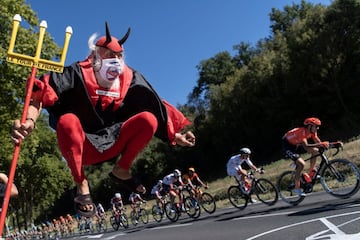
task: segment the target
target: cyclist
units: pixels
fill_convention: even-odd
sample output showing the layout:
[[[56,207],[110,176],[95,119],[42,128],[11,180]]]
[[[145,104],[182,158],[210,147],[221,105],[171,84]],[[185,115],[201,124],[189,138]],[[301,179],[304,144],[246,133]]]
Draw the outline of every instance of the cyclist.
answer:
[[[140,203],[144,203],[146,202],[140,195],[140,194],[133,192],[129,195],[129,200],[131,204],[132,211],[134,212],[135,216],[137,216],[138,218],[137,211],[139,209],[137,209],[140,205]],[[135,221],[136,225],[138,222],[138,221],[136,218]]]
[[[110,202],[112,207],[112,212],[115,217],[117,222],[119,222],[118,216],[119,217],[121,215],[121,211],[123,210],[124,205],[122,199],[122,197],[120,193],[115,193],[114,197],[112,198]]]
[[[164,203],[164,202],[162,198],[162,194],[164,194],[163,184],[162,180],[158,180],[157,184],[153,186],[152,190],[151,191],[151,195],[155,198],[156,202],[157,209],[159,210],[161,205],[162,207]]]
[[[6,189],[8,182],[8,176],[4,173],[0,173],[0,205],[1,203],[0,210],[0,214],[2,210],[2,203],[3,199],[5,196]],[[17,197],[19,193],[18,192],[17,186],[13,183],[11,187],[10,194],[10,198],[15,197]]]
[[[97,219],[98,222],[100,222],[102,218],[106,218],[106,214],[105,210],[102,205],[103,204],[99,203],[98,204],[96,207],[96,211],[95,215]]]
[[[8,176],[4,173],[0,173],[0,197],[4,197],[6,189],[6,188],[8,181]],[[10,196],[11,197],[17,197],[18,195],[18,190],[15,184],[13,183],[11,187]]]
[[[240,166],[245,162],[246,162],[248,166],[257,172],[259,172],[263,173],[261,169],[256,167],[252,162],[250,159],[251,151],[249,148],[244,147],[240,149],[239,154],[234,155],[228,160],[227,165],[227,174],[230,176],[234,176],[239,182],[243,183],[245,183],[241,185],[242,189],[245,194],[249,193],[249,192],[251,185],[250,181],[247,177],[247,171]],[[255,199],[250,201],[255,202]]]
[[[190,188],[190,189],[192,196],[194,196],[196,200],[200,200],[199,199],[202,193],[200,188],[203,187],[206,189],[209,187],[205,184],[203,182],[195,171],[195,167],[191,167],[188,169],[188,173],[183,175],[183,182],[187,184]]]
[[[304,120],[302,127],[298,127],[293,129],[286,132],[282,139],[284,151],[286,157],[291,159],[295,162],[296,166],[295,177],[295,187],[294,192],[300,196],[307,196],[300,188],[300,179],[302,170],[304,169],[305,163],[304,159],[300,157],[300,154],[308,153],[314,156],[318,153],[318,147],[329,148],[329,142],[327,141],[324,142],[319,139],[317,132],[321,125],[321,121],[315,117],[309,117]],[[316,157],[312,157],[310,160],[310,166],[309,170],[310,176],[311,178],[315,169],[316,173],[315,163],[316,165]]]
[[[178,205],[182,207],[181,208],[182,211],[185,211],[185,209],[182,203],[183,199],[182,200],[182,195],[180,191],[184,184],[181,178],[181,174],[180,170],[176,169],[175,168],[174,172],[169,174],[164,177],[162,181],[163,183],[163,187],[165,192],[170,195],[170,200],[172,204],[174,204],[174,200],[177,196],[179,199]]]
[[[74,223],[72,216],[69,214],[66,215],[66,220],[67,226],[69,230],[70,233],[73,233],[74,229],[73,231],[73,221]]]
[[[106,216],[106,213],[104,208],[101,203],[98,203],[97,208],[97,212],[100,217],[105,216]],[[120,196],[121,198],[121,195]]]

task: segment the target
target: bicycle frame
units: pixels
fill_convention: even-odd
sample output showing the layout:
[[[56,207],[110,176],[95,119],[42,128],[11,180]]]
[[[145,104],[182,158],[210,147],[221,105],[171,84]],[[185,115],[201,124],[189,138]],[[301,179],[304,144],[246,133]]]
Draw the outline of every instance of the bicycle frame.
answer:
[[[257,178],[256,178],[254,173],[251,171],[249,171],[247,175],[248,180],[250,180],[250,189],[248,193],[249,194],[245,194],[249,199],[251,195],[252,194],[254,193],[254,185],[253,183],[257,181]],[[239,180],[235,177],[234,177],[237,183],[240,190],[241,190],[241,187],[243,187],[244,183]]]
[[[305,183],[308,184],[315,185],[317,180],[318,180],[318,176],[320,176],[320,172],[323,168],[326,164],[326,166],[329,165],[329,160],[327,156],[325,154],[326,149],[324,148],[319,148],[318,153],[313,156],[310,157],[304,160],[305,162],[317,157],[320,157],[321,159],[321,160],[320,164],[315,173],[312,177],[310,183]],[[338,154],[339,152],[339,148],[337,148],[337,151],[331,156],[334,156]],[[336,174],[335,172],[334,174]]]

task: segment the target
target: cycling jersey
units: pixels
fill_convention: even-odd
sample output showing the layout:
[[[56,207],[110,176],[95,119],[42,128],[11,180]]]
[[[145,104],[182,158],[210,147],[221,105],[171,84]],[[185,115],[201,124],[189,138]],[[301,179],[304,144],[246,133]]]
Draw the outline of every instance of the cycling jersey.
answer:
[[[241,165],[242,165],[245,161],[250,168],[253,164],[251,160],[249,158],[245,159],[241,159],[241,154],[237,154],[237,155],[232,156],[229,160],[227,164],[227,172],[229,176],[237,176],[240,169],[242,169]]]
[[[160,193],[163,189],[163,188],[160,184],[156,184],[155,187],[154,185],[151,191],[151,194],[154,195],[156,195],[156,192]]]
[[[188,183],[189,179],[191,183],[195,186],[202,186],[202,184],[200,182],[199,177],[197,173],[193,173],[191,177],[189,174],[184,174],[183,177],[183,181],[184,183]]]
[[[178,182],[181,184],[183,184],[181,179],[182,178],[178,177],[179,178],[175,177],[174,173],[171,173],[164,177],[162,181],[163,181],[163,184],[168,185],[174,184]]]
[[[141,199],[140,195],[137,193],[132,192],[129,197],[129,201],[133,202],[137,202],[136,201]]]
[[[313,139],[316,142],[320,142],[320,140],[318,137],[316,132],[313,133],[306,128],[304,127],[298,127],[300,128],[295,128],[291,130],[286,133],[285,134],[283,138],[287,140],[290,144],[294,145],[298,145],[309,139]]]
[[[98,206],[97,207],[97,211],[101,214],[105,213],[105,211],[102,205]]]
[[[123,206],[122,198],[118,198],[114,197],[111,199],[111,205],[115,206],[117,208],[122,208]]]

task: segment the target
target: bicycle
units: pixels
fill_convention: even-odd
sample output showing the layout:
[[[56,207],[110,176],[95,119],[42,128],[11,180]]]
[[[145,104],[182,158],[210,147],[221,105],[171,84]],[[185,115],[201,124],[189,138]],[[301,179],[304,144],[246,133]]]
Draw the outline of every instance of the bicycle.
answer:
[[[98,232],[104,231],[105,233],[107,230],[107,224],[106,215],[104,214],[102,214],[98,217],[100,218],[97,218],[96,228]]]
[[[180,187],[179,189],[178,187],[179,194],[182,194],[182,204],[176,203],[173,202],[175,201],[170,201],[165,204],[165,213],[167,217],[170,221],[175,222],[178,220],[181,215],[182,212],[187,212],[188,216],[194,219],[198,218],[200,216],[201,210],[197,201],[194,197],[184,195],[184,188]]]
[[[216,203],[215,199],[210,193],[206,192],[202,192],[200,186],[196,186],[193,193],[193,191],[191,191],[190,185],[187,190],[189,192],[189,196],[193,197],[197,200],[199,204],[202,208],[206,212],[210,214],[214,213],[216,209]]]
[[[160,205],[159,207],[157,203],[155,203],[152,208],[152,213],[153,219],[157,222],[161,222],[163,218],[165,211],[165,204],[167,203],[168,195],[167,193],[166,195],[162,196]]]
[[[330,160],[325,153],[328,150],[332,148],[336,148],[336,152],[331,156],[333,157],[339,153],[340,149],[343,150],[340,142],[329,143],[329,149],[319,147],[319,153],[315,157],[320,156],[321,160],[320,164],[312,178],[310,183],[305,182],[302,176],[300,186],[304,193],[311,193],[315,184],[316,184],[319,179],[324,190],[332,196],[345,199],[350,197],[357,193],[360,187],[360,172],[358,167],[353,163],[346,159],[342,159],[342,158]],[[282,173],[278,179],[277,186],[281,199],[285,202],[292,205],[297,205],[304,200],[305,196],[299,196],[292,191],[295,189],[295,170],[289,170]],[[311,160],[312,156],[304,160],[306,161]]]
[[[132,222],[132,223],[135,227],[138,223],[138,220],[140,220],[144,223],[142,224],[147,224],[149,219],[148,213],[147,213],[146,209],[141,207],[141,204],[144,203],[139,201],[137,202],[136,202],[134,207],[130,214],[130,218]]]
[[[126,209],[124,208],[120,210],[119,210],[115,213],[116,212],[112,211],[112,215],[110,218],[110,222],[114,230],[117,232],[121,225],[124,229],[127,229],[129,226],[128,220],[127,216],[125,212]]]
[[[235,177],[237,184],[229,187],[227,191],[229,202],[235,207],[239,209],[245,209],[249,201],[252,201],[251,194],[255,194],[260,201],[265,204],[269,206],[273,205],[277,202],[278,198],[278,192],[274,184],[270,180],[263,178],[256,178],[255,174],[251,171],[249,171],[247,176],[250,181],[250,187],[247,191],[244,187],[244,182],[240,181]],[[261,168],[261,175],[263,172],[263,168]]]
[[[81,217],[80,222],[78,229],[80,234],[88,232],[93,233],[95,229],[94,228],[92,221],[93,220],[89,217]]]

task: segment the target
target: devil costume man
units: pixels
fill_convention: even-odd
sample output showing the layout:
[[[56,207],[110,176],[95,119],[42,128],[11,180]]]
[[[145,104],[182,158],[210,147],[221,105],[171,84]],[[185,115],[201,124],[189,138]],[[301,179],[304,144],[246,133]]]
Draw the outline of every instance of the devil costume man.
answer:
[[[111,35],[106,22],[106,36],[101,37],[95,44],[91,43],[96,37],[92,37],[89,41],[89,46],[92,51],[88,58],[64,68],[64,73],[49,73],[36,80],[34,86],[31,105],[40,111],[42,105],[48,112],[50,126],[56,130],[59,148],[67,162],[79,191],[74,199],[76,211],[85,216],[92,216],[95,212],[83,166],[95,164],[122,156],[109,175],[118,182],[123,184],[131,191],[144,192],[145,188],[129,173],[132,163],[138,154],[149,142],[153,136],[174,145],[195,146],[195,136],[190,132],[180,133],[189,122],[183,114],[167,102],[161,99],[145,78],[139,73],[125,64],[122,56],[123,52],[123,44],[129,36],[130,28],[120,41]],[[26,124],[14,123],[13,141],[25,136],[33,130],[38,115],[30,107]]]

